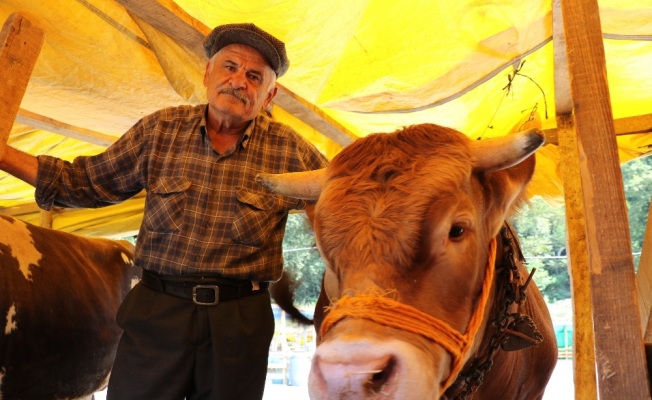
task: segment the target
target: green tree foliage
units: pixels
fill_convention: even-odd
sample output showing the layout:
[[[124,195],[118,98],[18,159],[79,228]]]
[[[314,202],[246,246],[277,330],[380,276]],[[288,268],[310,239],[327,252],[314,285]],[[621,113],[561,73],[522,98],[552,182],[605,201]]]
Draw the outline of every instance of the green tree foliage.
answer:
[[[325,266],[315,245],[315,241],[314,234],[305,214],[306,213],[292,213],[289,216],[286,226],[286,233],[283,243],[283,254],[286,272],[289,271],[296,283],[295,285],[296,289],[294,297],[295,304],[304,306],[313,305],[316,301],[320,291],[322,276]]]
[[[531,202],[531,206],[524,209],[512,222],[517,230],[526,259],[529,267],[536,267],[535,281],[549,302],[570,298],[570,282],[566,257],[557,258],[566,255],[565,207],[553,207],[540,198],[534,198]],[[648,210],[652,194],[652,158],[645,157],[634,160],[622,165],[623,184],[627,206],[634,263],[635,269],[638,265],[647,221]]]
[[[563,207],[553,207],[537,196],[531,201],[530,206],[525,208],[511,221],[517,231],[526,260],[528,269],[537,268],[533,279],[549,301],[554,301],[570,297],[570,284],[567,269],[565,211]]]
[[[623,165],[622,169],[624,186],[632,244],[632,248],[634,255],[634,263],[637,268],[640,258],[640,254],[644,238],[649,206],[652,195],[652,157],[645,157],[633,160]]]

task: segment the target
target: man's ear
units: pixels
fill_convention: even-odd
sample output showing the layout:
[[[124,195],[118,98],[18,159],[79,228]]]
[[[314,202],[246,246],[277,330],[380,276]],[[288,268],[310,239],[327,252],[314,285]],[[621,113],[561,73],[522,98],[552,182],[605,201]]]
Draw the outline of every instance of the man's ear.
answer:
[[[276,96],[277,92],[278,89],[276,85],[274,84],[273,88],[268,92],[267,97],[265,100],[263,109],[264,108],[265,110],[271,103],[274,97]]]
[[[203,85],[206,87],[208,87],[208,80],[209,74],[211,67],[211,61],[209,60],[206,64],[204,77],[203,78]]]

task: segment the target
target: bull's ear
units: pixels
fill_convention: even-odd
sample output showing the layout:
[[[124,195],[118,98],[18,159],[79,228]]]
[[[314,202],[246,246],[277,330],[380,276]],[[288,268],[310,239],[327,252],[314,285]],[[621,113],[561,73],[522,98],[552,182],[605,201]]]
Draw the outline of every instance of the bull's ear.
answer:
[[[471,144],[472,154],[475,160],[475,170],[482,182],[482,186],[485,191],[485,211],[490,235],[497,234],[505,219],[512,215],[514,211],[519,209],[526,200],[526,188],[533,175],[535,166],[535,151],[545,143],[545,137],[540,128],[541,124],[537,113],[534,118],[519,122],[510,133],[502,137],[479,141],[475,141]]]
[[[536,160],[534,153],[524,160],[517,164],[508,168],[500,170],[479,173],[479,177],[484,191],[486,220],[490,227],[489,233],[493,235],[497,234],[504,221],[512,215],[527,201],[527,186],[532,178],[534,172]]]
[[[471,151],[475,164],[474,169],[482,171],[489,171],[502,169],[510,167],[519,163],[536,151],[545,141],[545,137],[542,131],[538,128],[533,128],[511,134],[501,137],[471,142]]]
[[[315,209],[316,203],[314,202],[307,202],[305,207],[304,209],[308,220],[312,228],[314,225]]]

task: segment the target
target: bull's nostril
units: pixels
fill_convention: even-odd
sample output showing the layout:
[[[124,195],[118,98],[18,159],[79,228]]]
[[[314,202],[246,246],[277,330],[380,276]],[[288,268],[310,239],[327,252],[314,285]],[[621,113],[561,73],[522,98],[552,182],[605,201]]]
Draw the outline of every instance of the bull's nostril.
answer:
[[[369,381],[365,382],[365,388],[368,394],[375,394],[380,393],[388,382],[392,375],[394,371],[396,363],[395,357],[390,357],[384,366],[375,371],[371,376]]]

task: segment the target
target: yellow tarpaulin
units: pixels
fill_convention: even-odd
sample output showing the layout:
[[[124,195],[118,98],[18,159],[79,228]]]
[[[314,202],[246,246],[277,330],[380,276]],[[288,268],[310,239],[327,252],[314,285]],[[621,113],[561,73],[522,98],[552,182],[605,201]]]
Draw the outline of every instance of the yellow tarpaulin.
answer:
[[[252,22],[285,41],[292,66],[279,83],[317,108],[360,138],[374,132],[390,132],[406,125],[428,122],[453,127],[473,138],[499,137],[530,116],[538,117],[544,130],[555,128],[553,1],[473,0],[416,1],[352,0],[266,0],[231,1],[179,0],[175,4],[190,17],[211,28],[222,23]],[[45,32],[45,40],[20,109],[65,124],[117,138],[142,116],[165,106],[202,103],[206,97],[202,83],[205,61],[146,21],[127,11],[124,6],[114,0],[67,0],[43,1],[1,0],[0,17],[3,21],[18,11]],[[599,1],[613,117],[620,118],[650,114],[652,101],[652,1],[603,0]],[[140,221],[137,201],[100,210],[81,210],[55,216],[54,228],[85,234],[113,236],[135,231]],[[72,160],[75,156],[99,153],[104,147],[15,123],[9,143],[32,154],[49,154]],[[537,153],[538,165],[531,192],[558,203],[564,199],[558,167],[559,153],[556,145],[547,145]],[[272,115],[294,127],[330,158],[342,147],[277,105]],[[0,174],[0,207],[19,207],[33,202],[33,189],[4,174]],[[650,134],[618,136],[621,162],[644,155],[652,143]]]

